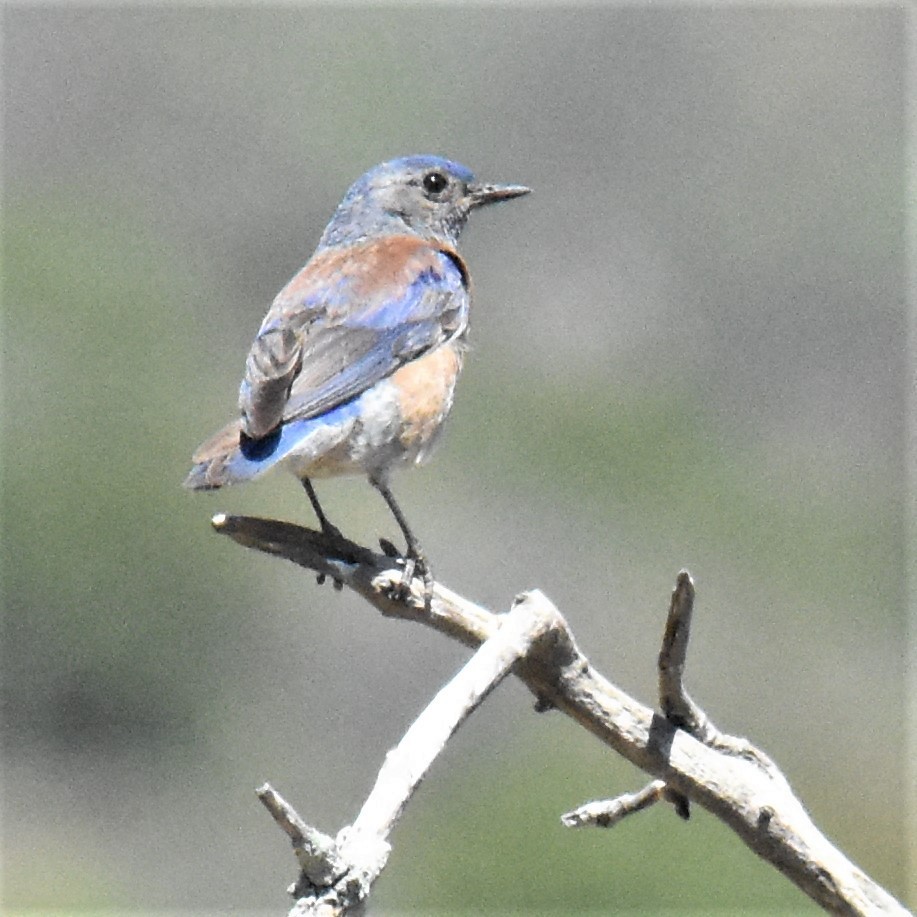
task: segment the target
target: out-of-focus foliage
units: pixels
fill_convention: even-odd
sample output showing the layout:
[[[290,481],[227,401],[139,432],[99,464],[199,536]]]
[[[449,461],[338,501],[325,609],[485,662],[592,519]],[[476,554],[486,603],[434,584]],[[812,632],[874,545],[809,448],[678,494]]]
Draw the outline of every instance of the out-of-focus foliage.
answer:
[[[532,184],[530,199],[478,215],[463,245],[477,284],[472,350],[443,448],[431,466],[396,478],[395,486],[443,581],[499,610],[522,588],[540,586],[558,603],[594,664],[649,704],[668,590],[683,563],[698,579],[699,607],[689,668],[692,692],[724,729],[749,735],[777,759],[821,826],[863,867],[901,896],[908,880],[900,801],[904,788],[906,314],[903,215],[904,18],[898,10],[581,9],[67,9],[4,7],[3,407],[2,452],[3,911],[280,910],[295,867],[286,842],[254,800],[253,787],[268,778],[315,824],[331,832],[353,818],[387,750],[468,652],[418,628],[379,619],[356,599],[320,588],[304,572],[224,543],[208,531],[208,516],[220,509],[310,520],[300,488],[279,476],[209,498],[180,490],[192,448],[231,415],[247,346],[271,297],[304,259],[348,182],[385,157],[424,150],[454,156],[488,178]],[[520,687],[504,684],[460,731],[404,816],[378,897],[385,910],[553,913],[596,911],[808,912],[810,904],[701,810],[686,825],[661,806],[608,832],[562,830],[558,815],[586,800],[637,788],[644,778],[556,714],[536,716]],[[395,534],[377,497],[357,479],[319,485],[334,520],[357,539]]]

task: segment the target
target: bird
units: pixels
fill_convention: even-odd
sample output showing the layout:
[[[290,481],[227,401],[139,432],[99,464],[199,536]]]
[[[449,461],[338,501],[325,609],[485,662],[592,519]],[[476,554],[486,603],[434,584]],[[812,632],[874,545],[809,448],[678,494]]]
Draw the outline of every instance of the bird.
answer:
[[[341,533],[326,517],[311,480],[349,474],[364,474],[384,499],[407,544],[401,586],[405,591],[416,574],[424,579],[428,599],[433,584],[429,563],[389,484],[392,468],[426,462],[452,406],[455,385],[463,364],[472,302],[472,277],[456,246],[470,214],[481,207],[527,195],[531,189],[519,184],[480,183],[466,166],[435,155],[413,155],[381,163],[363,174],[346,192],[307,263],[278,293],[263,320],[248,354],[239,394],[239,416],[197,447],[184,486],[203,492],[254,479],[277,465],[299,477],[324,535],[341,538]],[[397,553],[389,541],[380,540],[387,553]]]

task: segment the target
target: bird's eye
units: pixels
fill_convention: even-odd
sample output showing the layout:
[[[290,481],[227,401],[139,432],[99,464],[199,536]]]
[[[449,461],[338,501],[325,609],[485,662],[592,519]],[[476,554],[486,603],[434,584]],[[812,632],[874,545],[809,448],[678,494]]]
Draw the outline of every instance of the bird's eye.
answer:
[[[424,175],[422,181],[423,187],[426,194],[432,196],[438,195],[448,186],[448,180],[444,174],[438,171],[433,171]]]

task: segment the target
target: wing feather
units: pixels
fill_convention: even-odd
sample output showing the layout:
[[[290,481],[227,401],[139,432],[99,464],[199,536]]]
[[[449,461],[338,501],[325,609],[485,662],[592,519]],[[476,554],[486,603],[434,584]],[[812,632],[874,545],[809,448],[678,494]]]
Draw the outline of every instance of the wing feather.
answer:
[[[263,437],[282,422],[315,416],[350,400],[415,357],[462,333],[467,325],[470,300],[466,268],[453,250],[440,248],[410,236],[396,236],[343,249],[331,249],[317,254],[277,297],[252,346],[240,392],[243,431],[252,438]]]

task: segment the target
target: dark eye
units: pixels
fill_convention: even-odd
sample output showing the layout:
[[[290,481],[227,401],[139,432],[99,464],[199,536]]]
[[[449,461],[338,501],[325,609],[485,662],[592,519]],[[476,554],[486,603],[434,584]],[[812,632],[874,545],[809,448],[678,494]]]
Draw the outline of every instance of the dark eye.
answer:
[[[448,185],[448,180],[442,172],[436,171],[432,171],[423,176],[422,182],[424,190],[427,195],[435,196],[440,194]]]

